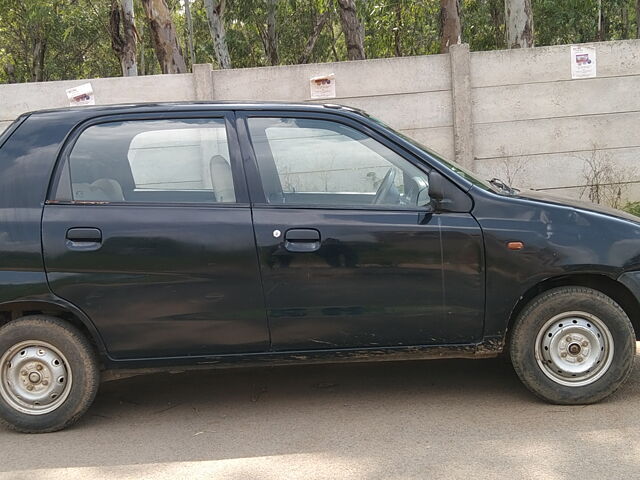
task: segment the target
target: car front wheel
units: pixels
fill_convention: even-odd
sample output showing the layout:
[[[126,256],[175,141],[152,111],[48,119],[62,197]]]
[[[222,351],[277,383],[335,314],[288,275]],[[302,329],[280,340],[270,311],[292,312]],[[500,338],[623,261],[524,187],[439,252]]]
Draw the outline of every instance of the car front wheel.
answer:
[[[544,292],[529,303],[517,318],[510,342],[511,359],[518,376],[533,393],[550,402],[558,404],[587,404],[597,402],[614,392],[628,377],[632,369],[635,350],[635,335],[631,322],[622,308],[609,297],[598,291],[583,287],[561,287]]]
[[[65,428],[75,422],[91,404],[97,392],[99,381],[99,370],[94,350],[85,336],[73,326],[55,317],[33,315],[14,320],[0,328],[0,422],[15,430],[27,433],[51,432]]]

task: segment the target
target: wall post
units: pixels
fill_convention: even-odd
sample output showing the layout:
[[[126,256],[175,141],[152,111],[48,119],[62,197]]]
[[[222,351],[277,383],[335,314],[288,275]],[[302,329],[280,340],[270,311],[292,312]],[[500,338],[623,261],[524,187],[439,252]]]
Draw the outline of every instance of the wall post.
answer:
[[[468,44],[453,44],[449,48],[451,72],[454,148],[456,162],[469,169],[474,171],[473,130],[470,67],[470,50]]]
[[[205,63],[207,64],[194,64],[192,68],[195,94],[195,100],[202,101],[209,101],[213,100],[213,77],[212,75],[213,69],[211,64]]]

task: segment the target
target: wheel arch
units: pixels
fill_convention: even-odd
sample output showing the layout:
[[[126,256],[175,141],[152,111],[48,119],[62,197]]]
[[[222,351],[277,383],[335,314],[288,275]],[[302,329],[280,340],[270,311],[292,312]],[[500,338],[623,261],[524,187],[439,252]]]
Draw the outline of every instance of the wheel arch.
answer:
[[[603,274],[568,274],[547,279],[535,285],[527,290],[520,298],[513,309],[509,318],[506,335],[506,345],[509,345],[513,325],[521,312],[527,304],[536,297],[544,292],[554,288],[566,286],[575,286],[591,288],[600,292],[608,296],[621,306],[629,318],[633,326],[636,336],[636,340],[640,341],[640,305],[631,291],[623,284]]]
[[[88,317],[80,310],[71,304],[58,299],[23,299],[4,303],[0,303],[0,326],[18,318],[29,315],[49,315],[63,320],[76,327],[91,342],[100,358],[103,359],[107,356],[105,345],[98,331]]]

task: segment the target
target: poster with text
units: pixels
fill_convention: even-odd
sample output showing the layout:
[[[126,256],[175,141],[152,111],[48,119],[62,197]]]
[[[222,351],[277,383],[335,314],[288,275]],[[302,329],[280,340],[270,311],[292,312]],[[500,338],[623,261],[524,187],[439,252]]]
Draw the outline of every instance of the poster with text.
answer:
[[[323,76],[314,77],[310,79],[310,89],[311,99],[336,98],[335,75],[332,73],[327,75]]]
[[[571,71],[572,79],[591,78],[596,77],[597,73],[596,52],[596,48],[592,46],[571,46]]]
[[[73,88],[67,89],[66,93],[69,100],[69,106],[76,106],[95,105],[95,99],[91,83],[86,83]]]

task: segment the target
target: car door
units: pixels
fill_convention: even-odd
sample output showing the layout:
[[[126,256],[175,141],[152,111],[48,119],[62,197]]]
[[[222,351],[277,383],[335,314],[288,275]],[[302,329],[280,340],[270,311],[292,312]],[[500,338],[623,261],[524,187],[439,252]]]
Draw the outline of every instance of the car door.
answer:
[[[268,351],[269,341],[245,179],[239,156],[233,114],[228,112],[169,114],[125,115],[95,119],[77,130],[64,149],[58,166],[56,183],[45,206],[42,223],[44,259],[51,291],[83,310],[95,324],[112,357],[118,359],[190,356]]]
[[[253,217],[273,350],[289,350],[467,343],[480,339],[483,327],[484,284],[482,236],[479,226],[469,212],[435,212],[428,204],[428,167],[363,124],[337,115],[313,113],[285,113],[277,112],[247,112],[238,122],[248,141],[242,141],[253,198]]]

